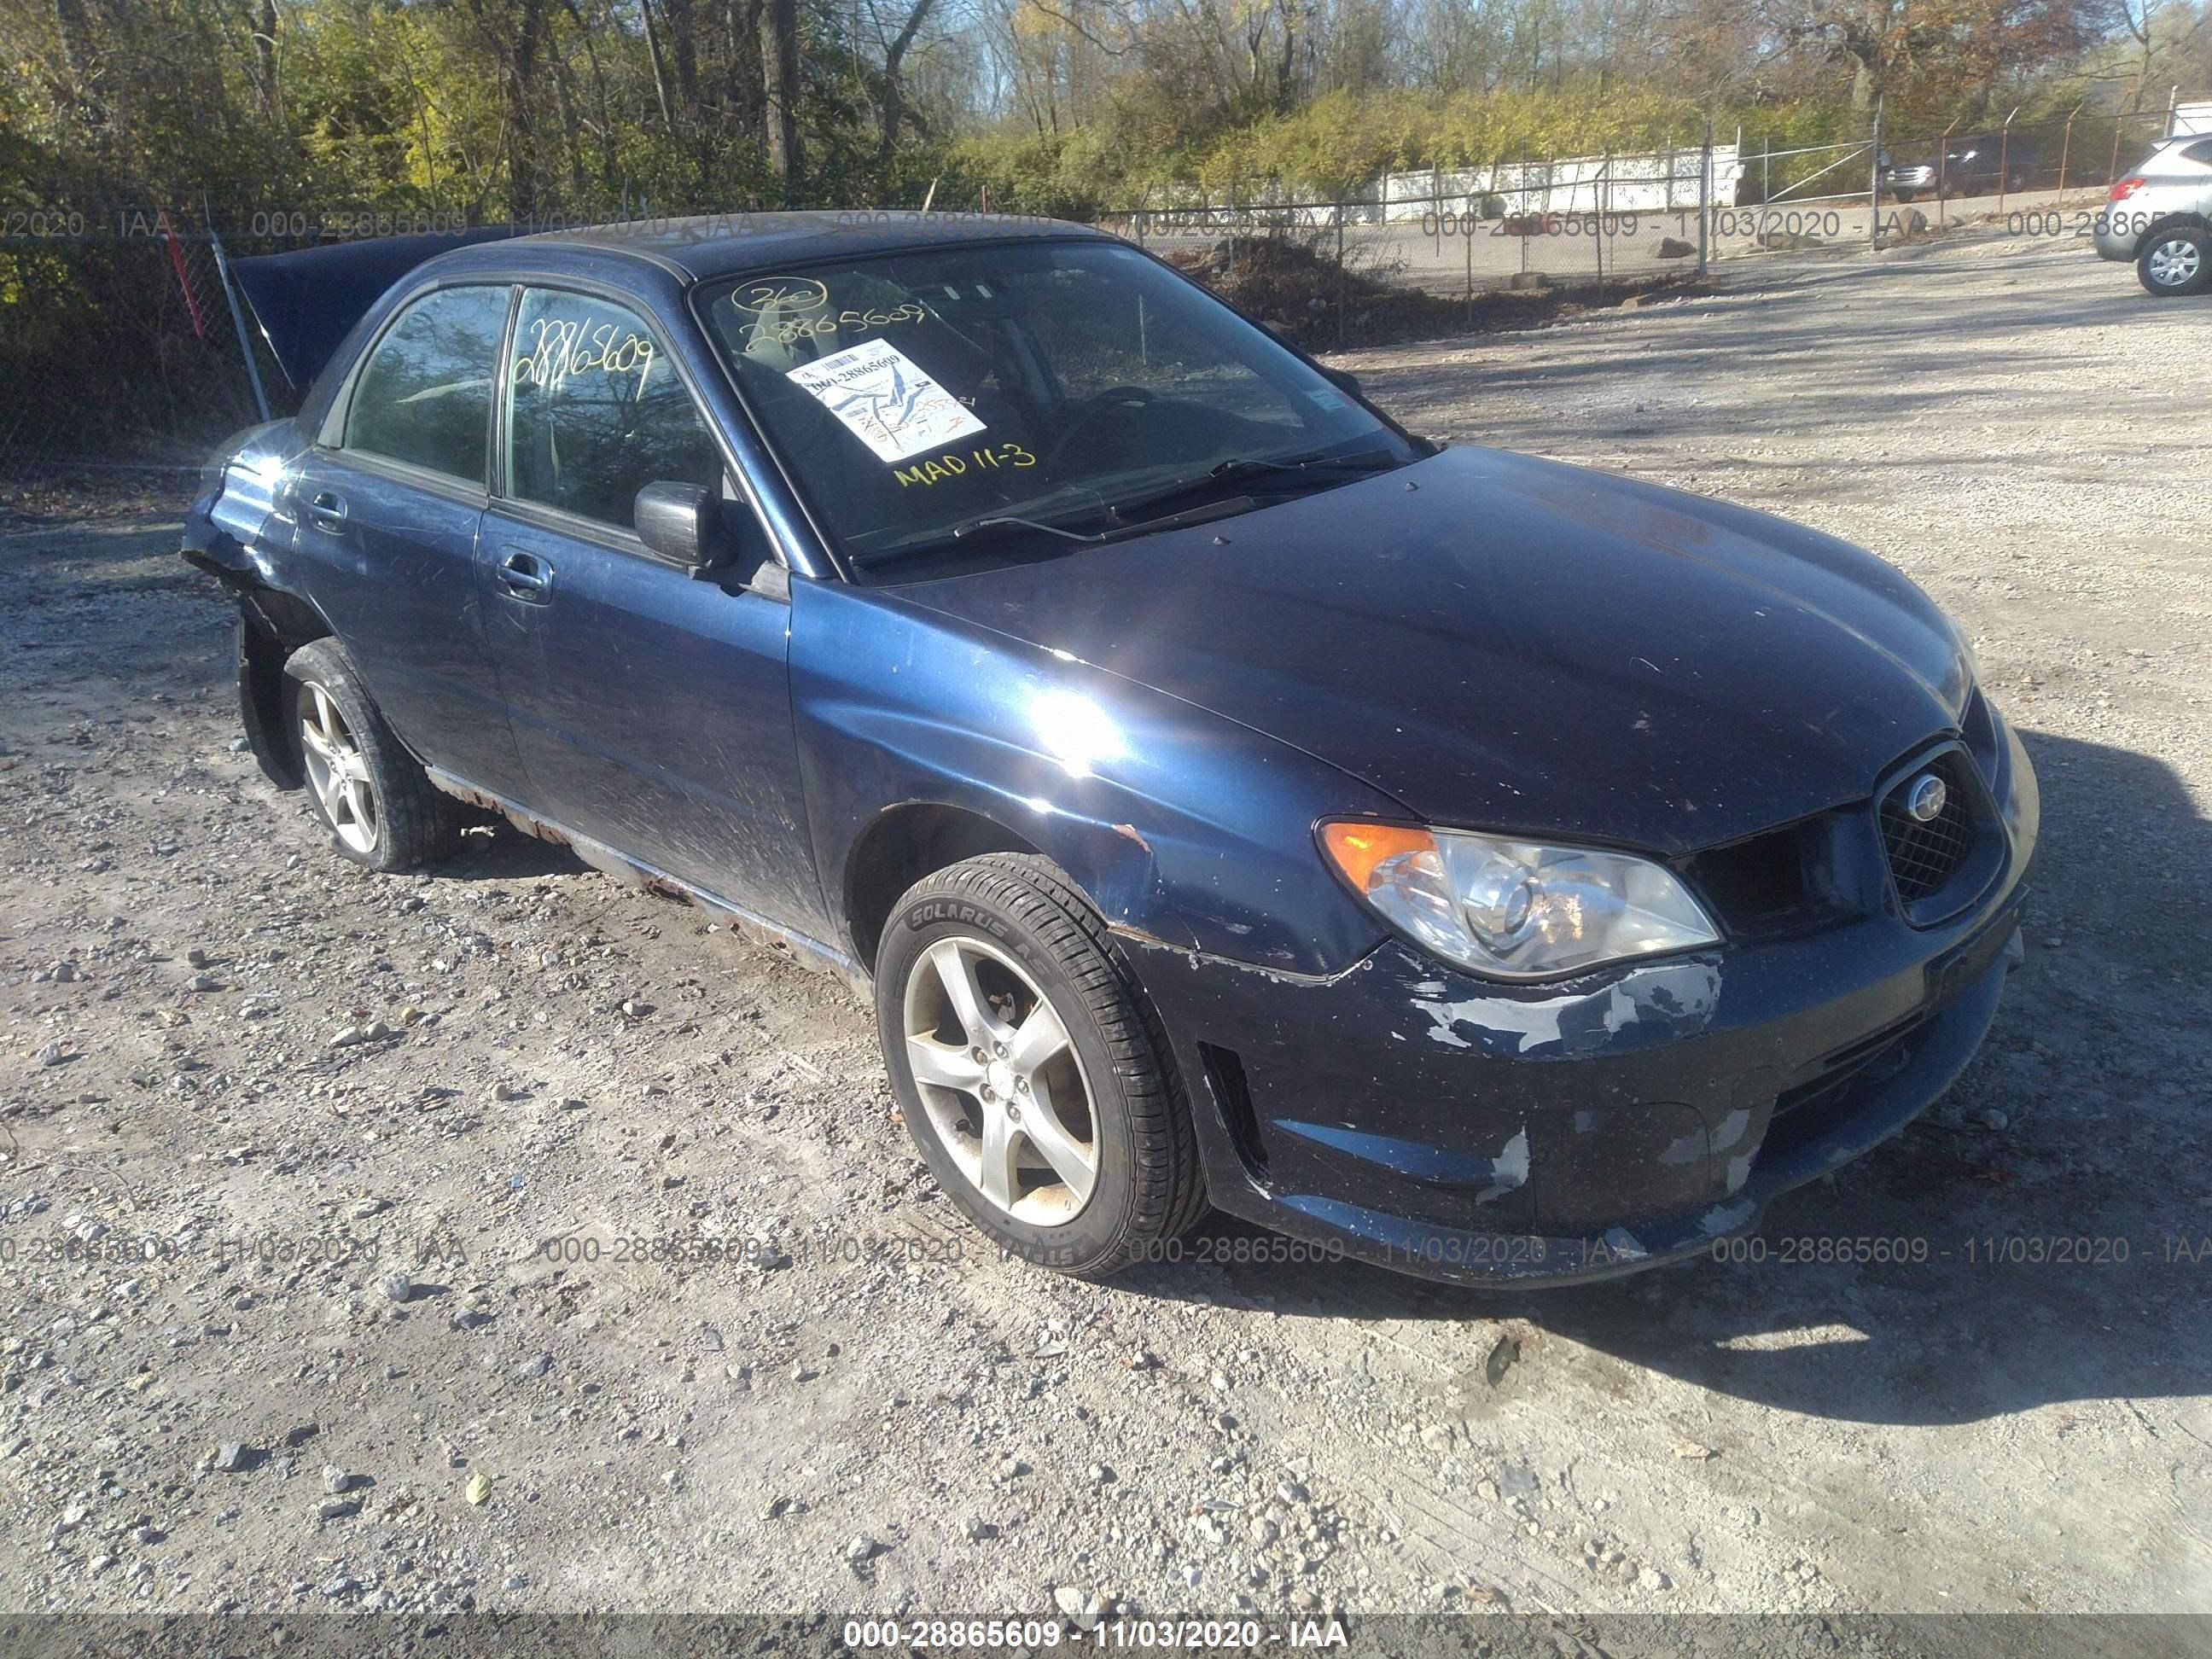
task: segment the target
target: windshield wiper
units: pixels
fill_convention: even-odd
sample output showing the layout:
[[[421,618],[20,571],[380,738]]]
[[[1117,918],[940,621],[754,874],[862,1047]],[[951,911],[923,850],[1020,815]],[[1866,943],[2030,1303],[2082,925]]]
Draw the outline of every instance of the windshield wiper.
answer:
[[[1216,464],[1204,475],[1177,480],[1126,501],[1111,503],[1109,509],[1117,518],[1211,486],[1256,482],[1268,475],[1291,475],[1287,482],[1319,483],[1333,473],[1386,471],[1402,464],[1400,457],[1392,451],[1378,449],[1338,457],[1317,453],[1278,459],[1261,458],[1231,458]]]
[[[953,540],[965,540],[978,533],[998,529],[1018,527],[1042,532],[1079,543],[1093,544],[1111,539],[1110,532],[1085,533],[1042,520],[1017,514],[991,514],[967,520],[953,526],[946,534]]]
[[[1036,501],[1032,511],[1041,511],[1072,495],[1088,495],[1095,505],[1073,514],[1055,514],[1057,520],[1012,513],[991,513],[963,520],[945,530],[878,549],[858,562],[870,568],[934,551],[982,536],[1019,531],[1043,534],[1080,544],[1093,545],[1250,510],[1260,504],[1244,493],[1159,518],[1131,516],[1201,489],[1233,484],[1260,483],[1277,474],[1290,485],[1317,484],[1336,474],[1382,471],[1406,463],[1393,450],[1374,449],[1337,457],[1317,453],[1278,459],[1231,458],[1215,464],[1205,474],[1178,479],[1120,501],[1109,501],[1088,486],[1070,486]],[[1073,523],[1099,524],[1104,528],[1085,531],[1069,527]]]
[[[1121,515],[1131,504],[1117,504],[1107,509],[1116,520],[1104,530],[1085,533],[1043,521],[1011,514],[989,514],[953,526],[949,536],[963,540],[979,532],[1004,528],[1022,528],[1046,532],[1077,543],[1097,544],[1174,528],[1246,511],[1256,505],[1249,497],[1240,495],[1162,516],[1138,520],[1123,520]]]
[[[1283,459],[1233,458],[1224,460],[1210,469],[1207,477],[1216,480],[1271,472],[1364,471],[1384,470],[1400,464],[1398,456],[1388,449],[1376,449],[1340,456],[1330,456],[1317,453]]]
[[[1241,514],[1258,505],[1250,497],[1241,495],[1195,507],[1179,513],[1137,521],[1114,521],[1103,531],[1085,532],[1060,525],[1018,514],[994,514],[967,520],[925,538],[883,549],[858,562],[872,568],[927,553],[940,552],[956,544],[1020,531],[1044,533],[1067,541],[1092,546]]]

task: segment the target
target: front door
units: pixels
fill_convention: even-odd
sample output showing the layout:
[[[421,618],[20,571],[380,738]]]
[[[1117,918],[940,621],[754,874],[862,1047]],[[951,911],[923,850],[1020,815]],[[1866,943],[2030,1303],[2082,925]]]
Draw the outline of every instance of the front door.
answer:
[[[732,515],[752,516],[725,477],[725,461],[687,385],[641,317],[609,301],[562,290],[525,289],[506,373],[504,497],[494,501],[483,526],[478,562],[490,649],[530,781],[524,803],[556,823],[773,921],[818,939],[829,931],[807,835],[787,678],[788,604],[744,587],[702,580],[647,553],[631,527],[635,492],[654,481],[700,483],[726,497]]]
[[[313,449],[300,465],[293,486],[297,548],[307,573],[307,586],[387,720],[419,757],[502,793],[522,787],[523,769],[489,665],[476,578],[477,538],[487,501],[486,473],[495,377],[512,291],[505,285],[438,289],[408,305],[373,349],[350,390],[339,446]]]

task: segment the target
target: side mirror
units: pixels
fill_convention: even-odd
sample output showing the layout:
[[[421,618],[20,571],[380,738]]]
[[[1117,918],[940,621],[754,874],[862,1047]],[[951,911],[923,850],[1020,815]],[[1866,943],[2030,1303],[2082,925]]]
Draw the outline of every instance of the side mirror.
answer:
[[[1362,397],[1360,382],[1356,375],[1349,371],[1323,367],[1322,373],[1335,386],[1356,399]]]
[[[655,555],[695,571],[707,570],[728,559],[732,544],[719,495],[702,486],[662,480],[647,484],[638,491],[634,504],[634,526],[639,539]]]

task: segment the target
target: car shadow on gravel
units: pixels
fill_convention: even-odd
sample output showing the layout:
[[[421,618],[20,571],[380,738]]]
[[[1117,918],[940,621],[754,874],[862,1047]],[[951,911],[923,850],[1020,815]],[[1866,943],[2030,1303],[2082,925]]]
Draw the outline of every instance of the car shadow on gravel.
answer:
[[[429,873],[437,880],[485,881],[520,880],[578,874],[589,867],[572,850],[526,833],[502,820],[490,821],[468,834],[457,854],[434,867]]]
[[[1607,1284],[1533,1293],[1434,1285],[1360,1264],[1235,1264],[1240,1243],[1267,1241],[1265,1231],[1217,1214],[1187,1244],[1184,1262],[1131,1276],[1132,1290],[1340,1320],[1435,1322],[1437,1358],[1455,1369],[1477,1364],[1503,1320],[1556,1340],[1527,1340],[1506,1388],[1570,1383],[1599,1356],[1782,1411],[1874,1425],[1969,1423],[2061,1402],[2112,1401],[2212,1393],[2212,1322],[2202,1316],[2212,1278],[2212,980],[2202,949],[2212,929],[2212,828],[2166,764],[2127,750],[2028,732],[2045,814],[2028,915],[2029,961],[2016,972],[1990,1039],[1953,1091],[1903,1133],[1836,1176],[1777,1200],[1759,1233],[1702,1260]]]

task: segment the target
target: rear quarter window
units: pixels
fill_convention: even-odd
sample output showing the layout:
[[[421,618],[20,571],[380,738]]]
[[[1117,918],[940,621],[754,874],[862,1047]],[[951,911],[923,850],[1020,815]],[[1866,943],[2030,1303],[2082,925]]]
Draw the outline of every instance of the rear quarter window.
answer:
[[[356,380],[349,407],[343,441],[345,449],[411,465],[480,487],[483,485],[495,375],[509,301],[509,289],[500,286],[441,289],[412,302],[374,347]]]

